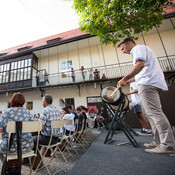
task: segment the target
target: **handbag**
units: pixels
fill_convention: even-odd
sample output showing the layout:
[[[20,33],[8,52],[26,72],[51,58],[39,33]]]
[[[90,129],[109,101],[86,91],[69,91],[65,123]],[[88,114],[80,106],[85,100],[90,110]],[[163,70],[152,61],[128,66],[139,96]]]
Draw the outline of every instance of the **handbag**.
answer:
[[[17,152],[18,162],[18,166],[13,168],[8,168],[7,170],[7,155],[13,143],[15,135],[15,133],[12,133],[9,141],[9,147],[6,152],[6,156],[3,163],[2,168],[1,175],[21,175],[22,158],[22,145],[21,141],[22,129],[22,121],[16,121],[16,128],[17,144]]]

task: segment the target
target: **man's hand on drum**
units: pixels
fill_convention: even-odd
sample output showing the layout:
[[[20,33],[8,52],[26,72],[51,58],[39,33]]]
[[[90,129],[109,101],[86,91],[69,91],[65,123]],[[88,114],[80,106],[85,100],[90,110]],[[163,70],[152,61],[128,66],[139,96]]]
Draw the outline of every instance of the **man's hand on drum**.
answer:
[[[124,78],[126,77],[122,78],[119,82],[118,80],[117,86],[122,87],[127,85],[127,80]]]

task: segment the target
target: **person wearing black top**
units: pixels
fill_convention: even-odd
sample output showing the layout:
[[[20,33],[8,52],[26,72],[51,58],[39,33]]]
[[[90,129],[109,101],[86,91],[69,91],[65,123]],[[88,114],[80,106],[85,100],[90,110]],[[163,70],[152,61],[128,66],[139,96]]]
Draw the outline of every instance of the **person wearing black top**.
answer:
[[[82,127],[83,118],[84,119],[86,119],[86,114],[84,113],[83,112],[81,108],[82,107],[78,107],[77,106],[76,111],[79,117],[78,127],[78,131],[80,131]],[[84,120],[84,122],[85,122],[85,121]]]

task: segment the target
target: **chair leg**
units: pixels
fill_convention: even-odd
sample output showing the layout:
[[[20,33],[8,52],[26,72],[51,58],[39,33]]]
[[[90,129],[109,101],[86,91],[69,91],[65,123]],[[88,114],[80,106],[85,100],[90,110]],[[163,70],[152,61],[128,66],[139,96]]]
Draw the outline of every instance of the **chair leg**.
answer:
[[[68,143],[70,146],[71,148],[72,146],[72,148],[77,155],[78,153],[74,147],[73,146],[70,140]]]

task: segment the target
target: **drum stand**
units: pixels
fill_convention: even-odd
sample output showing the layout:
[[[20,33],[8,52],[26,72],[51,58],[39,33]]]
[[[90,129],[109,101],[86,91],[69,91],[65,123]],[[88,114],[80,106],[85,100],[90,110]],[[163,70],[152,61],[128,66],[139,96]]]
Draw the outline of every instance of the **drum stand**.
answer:
[[[123,108],[125,103],[124,99],[125,95],[124,96],[123,92],[118,106],[116,111],[113,109],[112,108],[107,102],[103,101],[104,106],[110,113],[112,117],[112,121],[108,132],[104,142],[104,144],[109,143],[111,141],[115,131],[116,131],[117,127],[119,127],[125,134],[129,140],[131,144],[135,147],[137,147],[137,143],[133,136],[132,136],[131,132],[133,132],[136,136],[138,135],[126,122],[124,118],[126,113],[129,109],[129,104],[128,106],[124,111]]]

